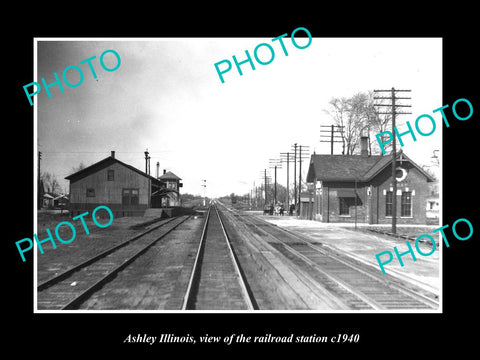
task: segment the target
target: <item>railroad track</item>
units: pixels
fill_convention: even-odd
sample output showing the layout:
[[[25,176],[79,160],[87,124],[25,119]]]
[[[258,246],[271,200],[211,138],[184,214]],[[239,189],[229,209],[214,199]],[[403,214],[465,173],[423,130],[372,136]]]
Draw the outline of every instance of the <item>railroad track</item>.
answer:
[[[251,292],[228,236],[221,218],[215,205],[213,203],[208,210],[194,264],[183,302],[182,310],[250,310],[259,309]]]
[[[46,281],[37,286],[37,308],[40,310],[48,309],[57,310],[65,310],[76,309],[93,294],[152,246],[187,220],[191,216],[181,216],[164,222],[145,231],[128,240],[116,245]]]
[[[408,286],[392,276],[376,274],[369,266],[356,261],[348,257],[318,246],[314,244],[306,237],[274,225],[256,217],[248,215],[241,215],[232,211],[233,216],[239,221],[243,222],[248,228],[260,235],[294,265],[332,295],[343,303],[345,309],[362,310],[419,310],[438,309],[439,304],[434,295],[409,285]]]

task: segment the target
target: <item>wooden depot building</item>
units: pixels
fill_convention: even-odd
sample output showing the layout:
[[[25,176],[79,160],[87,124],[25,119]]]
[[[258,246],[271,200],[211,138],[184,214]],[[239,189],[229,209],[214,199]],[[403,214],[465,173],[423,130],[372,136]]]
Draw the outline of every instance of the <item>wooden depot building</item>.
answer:
[[[182,179],[170,171],[163,170],[163,175],[157,178],[165,184],[163,189],[168,189],[173,191],[168,192],[167,195],[162,198],[162,206],[167,207],[176,206],[180,206],[180,199],[179,188],[183,186],[181,182]]]
[[[91,212],[99,205],[107,205],[116,217],[123,216],[142,216],[149,207],[162,207],[162,199],[172,192],[178,193],[178,189],[168,189],[165,182],[115,158],[115,152],[111,151],[112,155],[65,178],[70,181],[70,199],[69,210],[73,217],[86,211]]]
[[[392,156],[369,155],[367,148],[367,138],[361,138],[361,155],[312,155],[310,161],[307,177],[309,191],[302,199],[301,205],[303,218],[328,222],[355,222],[373,224],[391,223],[393,191],[392,178]],[[428,183],[435,180],[401,151],[396,156],[397,182],[397,224],[426,224],[426,205],[430,192]]]

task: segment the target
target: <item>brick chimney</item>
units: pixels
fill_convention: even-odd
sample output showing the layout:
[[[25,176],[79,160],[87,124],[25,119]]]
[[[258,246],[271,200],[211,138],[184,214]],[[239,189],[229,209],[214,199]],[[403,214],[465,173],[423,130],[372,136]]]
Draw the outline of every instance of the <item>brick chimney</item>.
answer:
[[[114,158],[115,158],[115,151],[111,151],[111,157]]]
[[[369,156],[368,151],[368,137],[366,136],[361,136],[360,141],[361,151],[360,153],[362,157],[367,157]]]

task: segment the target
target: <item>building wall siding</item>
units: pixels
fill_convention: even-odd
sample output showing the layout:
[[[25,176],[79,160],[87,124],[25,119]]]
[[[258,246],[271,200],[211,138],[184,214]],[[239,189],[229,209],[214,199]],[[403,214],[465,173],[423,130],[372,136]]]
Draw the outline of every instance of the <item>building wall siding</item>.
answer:
[[[370,183],[357,183],[357,222],[374,224],[378,223],[383,224],[387,224],[391,223],[391,216],[386,216],[386,191],[389,191],[392,186],[391,177],[391,167],[386,167],[383,171],[376,176]],[[397,192],[408,191],[412,192],[412,206],[411,210],[412,216],[401,217],[401,195],[397,195],[397,224],[426,224],[426,203],[429,196],[429,186],[425,177],[421,172],[408,162],[403,162],[400,166],[407,170],[407,176],[405,180],[397,183]],[[323,182],[322,191],[316,190],[315,202],[313,218],[323,222],[355,222],[355,210],[354,199],[350,200],[349,213],[347,216],[339,214],[340,201],[338,197],[338,191],[345,189],[355,189],[355,182],[348,182],[339,181],[337,182]]]
[[[162,204],[161,204],[163,207],[180,206],[180,198],[179,194],[175,193],[171,193],[166,197],[162,198]],[[169,189],[171,189],[179,191],[179,185],[180,181],[178,180],[167,180],[169,179],[163,181],[165,181],[165,187]]]
[[[349,204],[349,215],[340,215],[340,201],[338,196],[338,192],[346,189],[351,190],[355,189],[355,182],[325,182],[322,192],[322,199],[320,200],[323,205],[322,212],[322,218],[324,222],[355,222],[355,198],[353,197],[348,200]],[[367,205],[365,204],[366,192],[365,185],[362,183],[357,183],[357,196],[356,216],[357,222],[367,222]],[[328,215],[328,221],[326,218]]]
[[[150,194],[150,180],[146,177],[118,163],[115,163],[107,167],[76,181],[70,183],[70,208],[72,212],[86,211],[90,211],[98,205],[105,205],[109,206],[111,210],[118,213],[128,211],[145,211],[149,204]],[[125,188],[139,190],[138,205],[122,205],[122,190]],[[114,170],[114,181],[108,181],[107,177],[108,170]],[[88,187],[95,190],[95,196],[91,197],[86,196]]]
[[[101,205],[107,205],[112,212],[114,217],[131,216],[143,216],[147,209],[147,205],[136,205],[124,206],[120,204],[91,203],[83,204],[76,203],[74,204],[70,204],[69,208],[70,214],[73,217],[81,214],[85,212],[92,213],[95,208]],[[107,211],[99,210],[96,216],[103,217],[108,217]]]
[[[401,217],[401,195],[397,195],[396,200],[397,224],[426,224],[426,203],[429,192],[429,187],[424,175],[409,163],[403,163],[401,166],[407,170],[408,174],[405,180],[397,183],[397,194],[407,190],[412,192],[412,217]],[[385,192],[389,191],[392,186],[391,175],[391,169],[387,167],[376,179],[374,185],[378,187],[378,193],[377,197],[378,207],[378,224],[391,223],[391,217],[386,215],[386,197]]]

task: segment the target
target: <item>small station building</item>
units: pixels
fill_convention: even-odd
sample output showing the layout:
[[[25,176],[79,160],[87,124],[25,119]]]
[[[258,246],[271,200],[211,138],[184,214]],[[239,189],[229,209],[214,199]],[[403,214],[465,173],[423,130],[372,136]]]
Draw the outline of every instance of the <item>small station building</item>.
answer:
[[[162,183],[162,191],[159,192],[167,195],[162,197],[162,207],[166,207],[181,206],[179,189],[184,185],[181,182],[182,179],[173,173],[174,172],[164,170],[162,175],[158,178]]]
[[[401,151],[396,154],[396,170],[397,192],[393,195],[392,172],[392,156],[369,155],[367,148],[367,138],[361,138],[361,155],[311,155],[307,176],[308,192],[303,194],[301,206],[303,218],[327,222],[355,222],[373,224],[391,223],[393,196],[397,196],[397,224],[426,224],[426,204],[430,194],[429,185],[434,179],[426,172]]]

